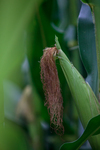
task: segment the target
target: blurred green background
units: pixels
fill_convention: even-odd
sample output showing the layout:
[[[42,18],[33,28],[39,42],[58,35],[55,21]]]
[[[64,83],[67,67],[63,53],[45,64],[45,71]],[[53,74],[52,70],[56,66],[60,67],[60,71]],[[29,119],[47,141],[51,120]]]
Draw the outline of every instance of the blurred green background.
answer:
[[[77,69],[82,74],[85,79],[86,75],[86,72],[81,62],[79,54],[79,50],[77,36],[77,21],[79,13],[82,3],[78,0],[6,0],[8,1],[1,0],[0,3],[0,150],[57,150],[65,141],[69,142],[77,139],[82,132],[81,126],[79,122],[78,115],[70,92],[66,81],[64,76],[62,72],[58,61],[56,61],[60,82],[63,98],[64,113],[63,118],[64,125],[65,131],[63,136],[56,135],[54,131],[50,127],[50,118],[47,109],[44,105],[44,101],[45,99],[43,91],[42,84],[40,78],[40,60],[43,53],[43,49],[54,46],[55,42],[54,39],[56,34],[58,36],[61,46],[63,50]]]

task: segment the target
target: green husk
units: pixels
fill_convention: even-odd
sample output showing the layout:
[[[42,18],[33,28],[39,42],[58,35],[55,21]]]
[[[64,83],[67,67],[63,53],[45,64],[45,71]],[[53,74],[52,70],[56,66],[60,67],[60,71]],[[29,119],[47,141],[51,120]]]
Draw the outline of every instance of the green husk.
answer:
[[[91,88],[88,83],[86,83],[82,76],[80,74],[73,65],[74,64],[71,64],[66,56],[61,49],[60,51],[59,49],[58,59],[59,57],[60,64],[64,74],[69,86],[75,101],[76,106],[81,120],[84,127],[86,127],[87,124],[90,119],[95,116],[99,114],[100,113],[100,109],[98,101]]]
[[[87,84],[81,75],[73,65],[74,64],[71,64],[69,60],[62,50],[60,49],[58,49],[58,56],[57,56],[59,60],[60,64],[61,67],[66,79],[72,94],[80,119],[84,128],[86,128],[87,124],[91,118],[92,118],[100,114],[100,106],[98,101],[96,97],[88,83]],[[100,144],[99,139],[100,139],[100,135],[98,135],[90,138],[90,142],[93,148],[95,149],[100,148]],[[57,38],[56,37],[56,46],[58,42]]]

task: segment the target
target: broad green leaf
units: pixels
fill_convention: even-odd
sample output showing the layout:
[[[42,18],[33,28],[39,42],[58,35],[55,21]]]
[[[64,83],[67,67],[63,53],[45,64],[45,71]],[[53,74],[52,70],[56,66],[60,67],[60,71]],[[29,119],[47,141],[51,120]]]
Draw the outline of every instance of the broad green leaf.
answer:
[[[100,129],[100,115],[99,115],[95,117],[90,120],[84,132],[81,137],[77,140],[73,142],[63,144],[60,148],[60,150],[78,150],[83,144],[87,139]]]
[[[33,13],[35,10],[36,0],[11,0],[5,1],[1,0],[0,3],[0,73],[0,96],[0,125],[3,124],[4,113],[4,109],[3,90],[3,80],[9,76],[13,74],[15,68],[16,68],[22,65],[21,64],[25,56],[25,46],[24,48],[25,40],[24,42],[25,36],[25,31],[29,23],[31,18],[33,17]],[[1,130],[0,132],[1,134]]]
[[[82,4],[81,10],[78,18],[78,36],[79,48],[82,61],[87,73],[87,77],[86,80],[89,84],[96,95],[97,97],[99,92],[98,85],[98,76],[97,61],[96,50],[95,33],[95,27],[93,21],[91,10],[89,6],[85,4]]]
[[[0,3],[0,21],[1,19],[0,28],[0,68],[1,72],[0,77],[2,78],[6,77],[10,74],[11,74],[14,68],[21,64],[25,56],[25,46],[24,48],[25,41],[24,43],[25,36],[25,32],[26,28],[29,23],[30,19],[33,17],[33,13],[35,9],[36,1],[34,0],[29,0],[22,1],[24,0],[19,1],[13,0],[4,1],[2,0]]]

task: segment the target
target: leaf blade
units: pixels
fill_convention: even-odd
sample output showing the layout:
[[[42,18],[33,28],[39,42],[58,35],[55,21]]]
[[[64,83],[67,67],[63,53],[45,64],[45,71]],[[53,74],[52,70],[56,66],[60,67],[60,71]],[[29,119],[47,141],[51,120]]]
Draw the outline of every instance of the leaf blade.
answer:
[[[98,130],[100,129],[100,115],[99,115],[95,117],[90,120],[84,132],[81,137],[77,140],[73,142],[63,144],[60,148],[60,150],[66,150],[64,149],[68,150],[79,149],[86,140],[91,136]]]

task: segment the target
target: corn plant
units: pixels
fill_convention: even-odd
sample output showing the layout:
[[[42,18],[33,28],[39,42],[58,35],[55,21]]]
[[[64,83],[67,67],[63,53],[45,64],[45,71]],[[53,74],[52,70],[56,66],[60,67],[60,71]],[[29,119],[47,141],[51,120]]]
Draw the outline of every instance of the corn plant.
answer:
[[[64,133],[64,129],[62,121],[63,103],[61,94],[60,85],[58,78],[58,76],[55,64],[56,59],[59,59],[59,62],[65,77],[68,84],[74,100],[78,113],[80,119],[85,130],[83,134],[79,139],[74,142],[70,143],[64,143],[60,148],[60,150],[68,150],[79,149],[84,142],[88,139],[90,143],[92,148],[96,150],[100,148],[100,141],[99,143],[100,137],[100,107],[99,100],[100,78],[100,42],[99,44],[100,36],[100,31],[99,27],[100,23],[99,14],[100,8],[100,4],[99,0],[93,1],[95,0],[89,0],[85,1],[86,0],[82,1],[86,3],[89,5],[87,5],[83,3],[81,9],[78,20],[78,40],[80,52],[80,55],[85,68],[87,72],[87,76],[86,80],[85,80],[73,65],[65,54],[62,50],[57,37],[55,37],[55,43],[56,41],[55,47],[45,49],[44,52],[43,56],[41,60],[41,77],[45,94],[46,100],[46,104],[48,108],[50,116],[51,124],[51,125],[57,133],[60,129],[60,133]]]
[[[53,149],[70,150],[79,149],[84,142],[88,139],[93,149],[100,149],[100,145],[99,141],[100,135],[100,112],[99,100],[100,78],[100,45],[99,41],[100,37],[99,26],[100,25],[99,12],[100,3],[99,0],[83,0],[82,6],[78,17],[78,12],[80,7],[78,4],[82,1],[76,0],[6,0],[8,1],[1,0],[0,3],[0,150],[28,150],[32,149],[35,150]],[[74,100],[79,116],[85,130],[81,137],[75,141],[77,134],[76,133],[77,129],[73,127],[67,117],[68,111],[71,110],[70,114],[74,116],[72,105],[71,108],[67,105],[71,100]],[[73,46],[79,47],[80,55],[82,61],[87,74],[86,79],[83,79],[82,75],[77,70],[71,62],[73,62],[70,58],[72,51],[69,51]],[[27,56],[29,64],[27,71],[27,65],[25,69],[31,76],[26,77],[26,73],[22,76],[22,65]],[[48,108],[44,107],[44,98],[43,89],[45,92],[45,104]],[[44,50],[43,56],[40,61],[42,51],[45,47],[49,47]],[[74,141],[70,143],[63,143],[63,138],[67,141]],[[78,57],[78,61],[74,59],[75,60],[79,70],[79,55]],[[76,30],[77,25],[78,44],[78,46],[77,45]],[[41,64],[41,74],[42,84],[40,80],[40,66]],[[55,47],[54,44],[54,37],[56,34],[59,38],[59,42],[57,37],[55,37]],[[79,21],[76,24],[77,16]],[[50,118],[47,112],[48,109],[50,116]],[[71,91],[73,98],[71,96],[70,91]],[[56,133],[53,132],[53,128]],[[74,121],[71,121],[72,124]],[[43,82],[43,88],[42,87]]]

